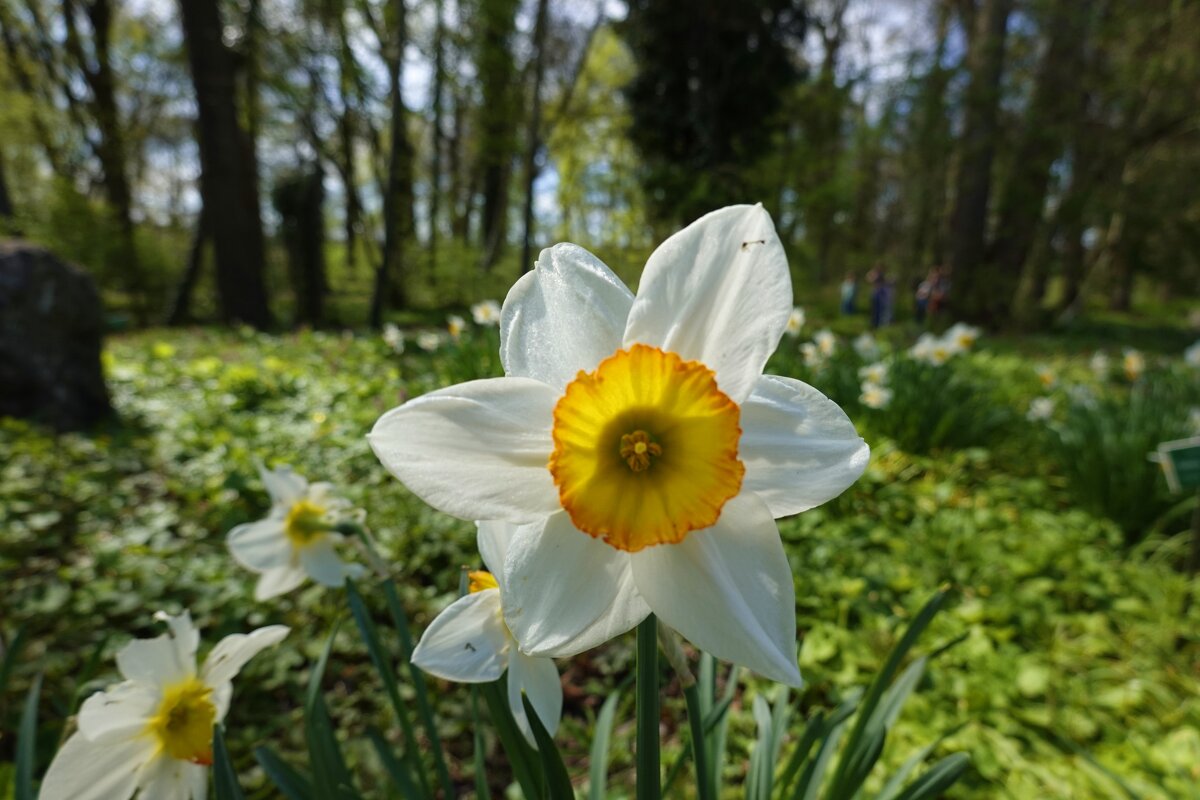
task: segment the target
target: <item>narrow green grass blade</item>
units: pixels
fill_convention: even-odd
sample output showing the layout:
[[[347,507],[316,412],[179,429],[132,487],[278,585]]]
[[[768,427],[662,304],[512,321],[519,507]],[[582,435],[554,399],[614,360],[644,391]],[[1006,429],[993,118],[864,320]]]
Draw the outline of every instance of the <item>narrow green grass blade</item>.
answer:
[[[807,765],[792,795],[795,800],[816,800],[820,791],[825,774],[845,731],[846,720],[834,725],[827,725],[823,733],[821,744],[815,757]],[[842,798],[831,791],[824,795],[830,798]]]
[[[605,800],[607,784],[607,769],[612,732],[620,697],[619,691],[614,691],[603,704],[596,720],[590,755],[589,782],[589,800]]]
[[[757,737],[752,747],[746,782],[745,793],[746,800],[768,800],[767,789],[763,784],[763,764],[767,761],[771,747],[770,736],[772,726],[770,708],[765,698],[760,693],[753,697],[752,712],[756,725]]]
[[[902,764],[889,778],[874,800],[894,800],[899,794],[904,784],[919,764],[923,762],[936,747],[936,741],[919,749]]]
[[[509,708],[507,696],[501,680],[481,685],[481,691],[487,704],[491,720],[507,756],[515,778],[527,800],[542,797],[542,782],[536,754],[527,742],[517,726]]]
[[[405,750],[404,759],[424,790],[428,793],[429,785],[421,763],[416,733],[407,709],[402,700],[396,678],[391,665],[391,660],[385,652],[379,639],[377,630],[364,601],[353,581],[347,580],[345,587],[350,610],[366,646],[371,660],[384,685],[394,713],[403,733]]]
[[[636,628],[636,800],[658,800],[661,796],[661,780],[659,726],[660,720],[657,621],[652,613]]]
[[[14,800],[34,800],[33,779],[36,755],[37,716],[43,676],[40,672],[35,678],[27,694],[19,724],[16,750]]]
[[[692,756],[694,762],[697,787],[697,797],[701,800],[713,800],[713,793],[711,774],[707,766],[708,745],[704,727],[704,719],[699,689],[700,684],[696,683],[687,687],[684,692],[691,738]]]
[[[213,780],[216,800],[244,800],[244,796],[231,763],[224,739],[222,726],[218,724],[214,726],[212,743],[213,751]]]
[[[385,599],[393,620],[393,624],[400,638],[401,648],[401,662],[407,665],[415,695],[418,713],[430,744],[439,781],[446,797],[453,797],[454,788],[449,771],[442,742],[438,731],[434,714],[423,672],[410,660],[414,646],[407,616],[401,603],[395,582],[389,578],[383,584]]]
[[[955,753],[937,762],[928,769],[898,796],[896,800],[932,800],[938,797],[961,777],[969,765],[969,756],[965,753]]]
[[[321,684],[341,622],[339,619],[334,625],[321,656],[311,672],[305,700],[305,731],[313,774],[314,789],[319,798],[335,798],[342,794],[341,787],[351,786],[351,779],[340,750],[321,691]]]
[[[540,759],[545,783],[546,796],[551,800],[574,800],[574,791],[566,767],[552,737],[548,733],[527,696],[522,693],[522,701],[526,715],[538,746],[538,755]]]
[[[473,765],[476,795],[477,800],[490,800],[490,790],[487,780],[482,719],[479,710],[479,686],[471,686],[470,694],[473,729]]]
[[[712,775],[711,784],[714,797],[720,797],[722,793],[722,780],[727,752],[728,728],[730,716],[727,712],[735,698],[741,669],[733,664],[730,669],[722,698],[714,711],[720,714],[714,718],[713,731],[709,737],[711,744],[709,766]],[[706,719],[706,729],[709,724]]]
[[[254,756],[272,783],[287,800],[313,800],[314,796],[311,778],[286,762],[270,748],[264,745],[254,748]]]
[[[800,769],[804,764],[813,746],[819,738],[825,727],[825,713],[818,711],[807,723],[799,741],[793,750],[783,773],[780,777],[778,783],[781,795],[786,796],[787,792]]]
[[[391,747],[379,730],[373,726],[368,729],[368,737],[380,760],[396,788],[405,800],[423,800],[432,796],[422,792],[413,781],[405,766],[395,755]]]
[[[852,796],[863,781],[882,749],[882,736],[875,713],[903,660],[946,600],[946,592],[938,591],[926,604],[914,618],[899,641],[890,652],[883,667],[871,685],[849,736],[830,785],[830,795],[836,798]]]

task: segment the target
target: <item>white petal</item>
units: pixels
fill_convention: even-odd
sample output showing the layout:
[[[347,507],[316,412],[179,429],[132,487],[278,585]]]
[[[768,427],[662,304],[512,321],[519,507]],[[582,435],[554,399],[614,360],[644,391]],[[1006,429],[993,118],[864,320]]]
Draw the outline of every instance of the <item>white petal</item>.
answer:
[[[766,362],[779,343],[792,308],[792,289],[786,257],[768,213],[758,204],[726,207],[703,217],[663,242],[648,259],[623,339],[625,347],[639,342],[677,353],[683,358],[698,360],[714,370],[721,390],[739,403],[749,396]]]
[[[776,526],[766,505],[751,493],[743,493],[727,503],[716,526],[689,534],[680,544],[652,546],[631,555],[634,579],[646,602],[658,617],[701,649],[718,658],[743,665],[771,679],[796,687],[801,684],[796,655],[795,599],[792,575]]]
[[[102,744],[90,742],[80,731],[71,736],[55,756],[41,785],[39,796],[40,800],[127,800],[135,790],[138,773],[153,756],[156,745],[151,737],[139,737]]]
[[[282,641],[288,635],[290,628],[282,625],[272,625],[257,629],[248,634],[233,634],[225,637],[215,646],[206,659],[201,674],[202,680],[209,686],[215,688],[232,680],[244,665],[261,651]]]
[[[145,729],[149,720],[156,712],[160,697],[152,686],[134,681],[126,681],[91,695],[82,704],[78,717],[78,729],[92,742],[100,743],[126,739],[141,734]]]
[[[260,464],[258,468],[260,477],[272,500],[275,505],[289,506],[304,497],[308,487],[306,479],[294,472],[290,466],[284,464],[273,470],[268,469]]]
[[[509,658],[510,640],[503,623],[498,589],[490,589],[469,594],[457,600],[436,617],[423,634],[412,656],[412,662],[426,672],[447,680],[468,683],[482,683],[496,680],[503,674]]]
[[[544,384],[527,378],[497,378],[464,383],[424,395],[383,415],[367,438],[383,465],[423,500],[442,511],[467,520],[499,519],[514,522],[531,522],[559,509],[558,493],[547,466],[553,445],[550,433],[558,393]]]
[[[238,563],[251,570],[258,572],[287,565],[290,561],[292,554],[291,544],[286,535],[283,520],[269,519],[240,525],[231,530],[227,537],[227,544],[231,554]]]
[[[175,638],[167,633],[151,639],[135,639],[126,644],[116,655],[118,669],[126,679],[159,686],[181,681],[192,675],[195,668],[194,647],[188,657],[185,648],[178,646]]]
[[[139,798],[159,800],[188,800],[192,792],[191,773],[188,768],[197,766],[183,760],[165,756],[154,759],[146,765],[138,777],[138,785],[140,789]]]
[[[764,375],[757,383],[754,392],[741,408],[742,436],[739,445],[739,455],[746,468],[743,490],[754,491],[764,500],[776,518],[805,511],[836,497],[857,480],[869,462],[869,449],[841,408],[814,388],[792,378]]]
[[[329,537],[325,537],[299,550],[298,556],[301,565],[304,570],[313,580],[327,587],[339,587],[344,585],[346,573],[345,566],[337,554]]]
[[[289,592],[304,582],[308,577],[306,572],[298,567],[289,565],[270,569],[263,572],[255,588],[255,599],[261,601],[269,599]]]
[[[497,521],[479,521],[477,525],[477,545],[485,566],[503,586],[503,571],[510,540],[516,534],[517,526],[508,523]]]
[[[510,291],[504,303],[501,319],[501,359],[507,375],[533,378],[560,390],[582,370],[589,371],[620,347],[633,295],[615,274],[591,253],[573,244],[558,244],[541,252],[535,270],[521,277]]]
[[[565,511],[548,518],[544,525],[535,524],[519,527],[513,538],[505,565],[504,610],[508,627],[526,655],[568,657],[596,646],[631,629],[647,616],[649,608],[635,589],[628,554],[575,529]]]
[[[202,765],[188,764],[186,770],[186,776],[191,792],[191,800],[207,800],[208,796],[208,768]]]
[[[557,669],[552,659],[547,658],[529,657],[513,649],[507,672],[507,689],[509,702],[515,721],[529,743],[536,748],[536,742],[521,698],[522,692],[526,695],[546,730],[552,736],[556,733],[562,713],[563,697],[561,683]]]

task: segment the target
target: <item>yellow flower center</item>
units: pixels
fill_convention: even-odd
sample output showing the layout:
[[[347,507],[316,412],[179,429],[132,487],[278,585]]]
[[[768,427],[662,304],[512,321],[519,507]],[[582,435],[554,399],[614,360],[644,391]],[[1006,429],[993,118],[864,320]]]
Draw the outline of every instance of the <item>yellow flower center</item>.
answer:
[[[593,373],[580,372],[556,405],[552,435],[555,447],[548,464],[564,507],[577,528],[619,549],[634,552],[652,545],[681,542],[688,532],[715,524],[725,503],[739,492],[745,468],[738,458],[740,408],[718,388],[713,372],[702,364],[650,346],[635,345],[602,361]]]
[[[326,508],[307,500],[300,500],[291,507],[285,519],[285,533],[295,547],[302,548],[312,544],[327,533],[329,527],[325,520]]]
[[[216,708],[211,698],[212,689],[194,676],[181,682],[165,688],[157,712],[148,724],[147,732],[156,737],[162,750],[173,758],[206,765],[212,764],[212,731],[216,716]]]
[[[469,585],[469,593],[475,593],[484,591],[490,589],[499,589],[498,583],[494,576],[489,571],[480,571],[472,571],[468,573]]]

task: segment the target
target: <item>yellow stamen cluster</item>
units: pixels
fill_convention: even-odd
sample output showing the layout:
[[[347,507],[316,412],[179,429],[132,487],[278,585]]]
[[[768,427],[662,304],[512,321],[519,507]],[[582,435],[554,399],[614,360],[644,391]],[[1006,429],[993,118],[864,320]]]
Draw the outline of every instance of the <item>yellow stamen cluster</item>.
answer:
[[[499,585],[496,579],[489,571],[472,571],[468,573],[469,584],[468,588],[470,593],[475,593],[491,589],[498,589]]]
[[[285,532],[291,542],[297,547],[305,547],[314,543],[328,532],[329,526],[325,519],[326,508],[308,500],[300,500],[291,507],[285,519]]]
[[[638,430],[621,436],[620,455],[634,472],[640,472],[649,468],[652,462],[652,458],[660,456],[662,452],[661,446],[651,440],[645,431]]]
[[[216,708],[211,698],[212,689],[194,676],[179,683],[165,688],[157,712],[148,725],[146,732],[156,737],[162,750],[173,758],[205,765],[212,763],[212,731],[216,716]]]

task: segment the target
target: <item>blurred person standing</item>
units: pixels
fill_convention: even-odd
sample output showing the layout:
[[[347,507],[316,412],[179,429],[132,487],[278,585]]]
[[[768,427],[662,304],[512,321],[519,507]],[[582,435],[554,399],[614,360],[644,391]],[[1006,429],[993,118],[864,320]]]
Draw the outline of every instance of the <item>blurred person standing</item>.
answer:
[[[852,315],[856,313],[856,309],[857,291],[858,287],[856,275],[853,271],[849,271],[846,275],[841,284],[840,291],[840,306],[842,315]]]

